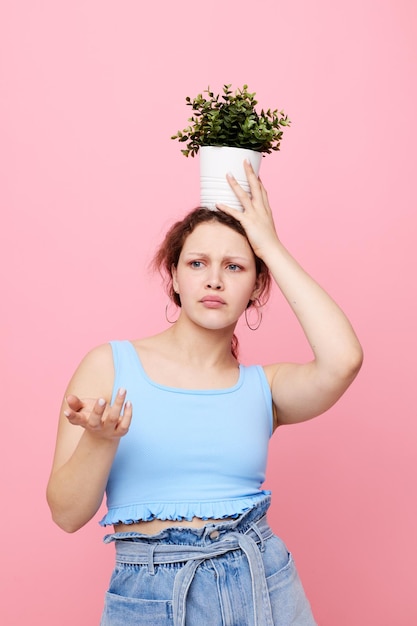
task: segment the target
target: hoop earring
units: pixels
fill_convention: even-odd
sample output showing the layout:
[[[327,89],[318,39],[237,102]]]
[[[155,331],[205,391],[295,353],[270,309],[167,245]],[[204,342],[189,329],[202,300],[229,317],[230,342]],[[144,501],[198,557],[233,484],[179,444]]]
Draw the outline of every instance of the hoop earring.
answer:
[[[251,325],[249,322],[247,313],[248,309],[245,309],[244,316],[245,314],[245,319],[247,326],[251,331],[255,331],[260,327],[262,320],[262,313],[259,300],[257,298],[251,302],[256,303],[253,307],[257,312],[257,319],[254,325]]]
[[[177,320],[178,318],[174,320],[169,319],[168,314],[168,310],[171,303],[172,305],[172,301],[169,301],[166,306],[165,309],[165,317],[168,323],[170,324],[174,324]]]

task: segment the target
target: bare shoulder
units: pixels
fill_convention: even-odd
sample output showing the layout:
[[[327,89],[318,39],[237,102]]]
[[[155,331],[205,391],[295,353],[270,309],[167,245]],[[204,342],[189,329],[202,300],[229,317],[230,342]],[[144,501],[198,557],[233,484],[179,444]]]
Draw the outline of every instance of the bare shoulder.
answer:
[[[68,422],[64,412],[67,407],[66,398],[71,395],[76,396],[82,400],[103,398],[109,403],[111,399],[113,386],[114,374],[112,351],[110,344],[104,344],[90,350],[81,361],[74,373],[67,387],[61,406],[58,425],[57,439],[52,472],[62,466],[72,455],[84,431],[83,427],[73,425]]]
[[[141,360],[152,361],[167,358],[172,352],[172,347],[167,330],[162,332],[151,336],[133,340],[130,342],[136,350],[140,356]]]
[[[114,378],[114,370],[112,349],[110,344],[106,343],[98,346],[90,350],[81,361],[73,375],[68,386],[66,395],[73,394],[82,397],[104,397],[108,402],[111,396]]]
[[[137,349],[142,350],[153,350],[160,349],[170,342],[167,340],[168,334],[166,331],[161,331],[163,332],[157,334],[137,339],[131,340],[132,345]]]

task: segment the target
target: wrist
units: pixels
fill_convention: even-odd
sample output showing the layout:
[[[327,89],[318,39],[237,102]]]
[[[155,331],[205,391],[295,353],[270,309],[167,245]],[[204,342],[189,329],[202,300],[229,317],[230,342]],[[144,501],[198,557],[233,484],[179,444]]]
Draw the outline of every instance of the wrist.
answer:
[[[112,451],[117,449],[120,439],[119,437],[114,436],[110,436],[98,430],[94,431],[95,430],[85,429],[82,438],[87,446],[93,449],[108,450]]]

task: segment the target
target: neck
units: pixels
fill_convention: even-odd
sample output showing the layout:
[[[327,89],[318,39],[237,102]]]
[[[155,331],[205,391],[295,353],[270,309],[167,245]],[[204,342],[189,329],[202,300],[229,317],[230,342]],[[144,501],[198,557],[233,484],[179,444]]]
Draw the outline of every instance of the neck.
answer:
[[[213,330],[199,327],[180,315],[176,323],[166,331],[167,336],[178,352],[186,356],[188,361],[209,366],[235,362],[235,360],[231,352],[231,343],[235,326],[222,329]]]

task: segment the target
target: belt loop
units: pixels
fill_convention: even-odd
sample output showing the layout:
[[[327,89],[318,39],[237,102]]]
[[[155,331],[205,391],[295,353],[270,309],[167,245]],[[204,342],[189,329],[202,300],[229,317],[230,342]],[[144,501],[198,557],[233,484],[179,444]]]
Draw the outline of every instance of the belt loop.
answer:
[[[154,553],[158,544],[155,543],[154,545],[150,545],[149,547],[148,564],[148,571],[150,575],[155,575]]]
[[[249,528],[247,532],[244,534],[246,534],[251,530],[256,534],[260,541],[260,552],[264,552],[265,550],[265,543],[261,532],[258,528],[256,523],[252,523]]]

